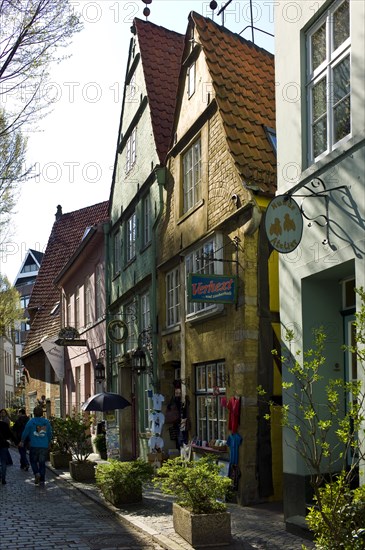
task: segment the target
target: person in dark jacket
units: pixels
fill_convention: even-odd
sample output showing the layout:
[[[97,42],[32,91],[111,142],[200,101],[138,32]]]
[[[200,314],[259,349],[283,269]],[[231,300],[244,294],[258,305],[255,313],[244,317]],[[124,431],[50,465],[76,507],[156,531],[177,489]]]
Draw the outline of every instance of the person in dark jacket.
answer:
[[[20,409],[18,418],[15,421],[12,430],[14,434],[17,446],[19,445],[25,426],[30,418],[26,414],[25,409]],[[26,445],[22,446],[19,446],[18,449],[20,457],[20,468],[28,472],[29,466],[29,462],[27,456],[27,446]]]
[[[1,481],[4,486],[6,483],[6,477],[7,465],[9,450],[9,439],[15,442],[15,438],[9,426],[6,422],[0,421],[0,452],[1,474]]]

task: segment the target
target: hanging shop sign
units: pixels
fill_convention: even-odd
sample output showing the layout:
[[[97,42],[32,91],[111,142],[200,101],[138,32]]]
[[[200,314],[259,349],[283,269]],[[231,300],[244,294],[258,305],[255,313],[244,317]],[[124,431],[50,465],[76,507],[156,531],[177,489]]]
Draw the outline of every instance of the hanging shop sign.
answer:
[[[110,341],[116,344],[121,344],[125,343],[128,337],[128,328],[127,324],[123,321],[119,319],[115,319],[110,321],[107,326],[107,330]]]
[[[188,293],[189,301],[193,302],[216,303],[235,303],[237,296],[237,277],[233,276],[197,274],[190,273],[188,279]]]
[[[265,218],[265,227],[268,240],[274,249],[281,253],[289,253],[296,249],[300,242],[302,237],[303,227],[303,217],[299,206],[294,199],[289,196],[284,195],[280,195],[272,199],[267,208]]]

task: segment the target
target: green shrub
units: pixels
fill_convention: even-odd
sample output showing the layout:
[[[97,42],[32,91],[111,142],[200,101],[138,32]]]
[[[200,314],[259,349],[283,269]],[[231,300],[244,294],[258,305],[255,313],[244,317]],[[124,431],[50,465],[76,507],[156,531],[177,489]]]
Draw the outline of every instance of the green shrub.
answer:
[[[153,481],[164,493],[176,496],[176,503],[196,514],[201,514],[225,511],[227,506],[225,500],[230,492],[232,485],[232,480],[221,475],[222,467],[215,462],[211,457],[207,456],[195,461],[186,461],[180,457],[168,460],[157,470],[156,475]]]
[[[83,462],[87,460],[89,456],[93,451],[91,441],[90,427],[92,422],[89,416],[82,413],[76,413],[71,416],[68,416],[65,420],[65,429],[68,447],[74,461],[79,462]]]
[[[345,479],[345,473],[338,476],[336,481],[327,484],[319,489],[321,504],[321,511],[315,506],[311,507],[306,519],[310,529],[314,534],[314,539],[316,544],[316,548],[328,550],[360,550],[365,548],[365,485],[352,491],[348,486]],[[319,500],[315,498],[316,503]]]
[[[134,493],[139,491],[143,482],[150,480],[153,474],[153,469],[150,464],[140,459],[128,462],[122,462],[111,458],[107,463],[97,463],[95,476],[97,486],[105,493],[115,492]]]
[[[69,441],[67,420],[63,418],[57,417],[51,417],[50,422],[52,427],[53,437],[51,445],[51,452],[69,453]]]

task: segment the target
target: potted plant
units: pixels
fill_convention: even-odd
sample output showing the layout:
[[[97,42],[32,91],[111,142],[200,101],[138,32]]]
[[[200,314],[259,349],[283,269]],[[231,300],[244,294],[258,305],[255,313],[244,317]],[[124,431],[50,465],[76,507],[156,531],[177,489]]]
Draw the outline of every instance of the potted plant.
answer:
[[[92,422],[88,414],[76,413],[75,414],[66,418],[66,426],[69,449],[73,458],[69,463],[70,473],[71,477],[77,481],[95,480],[95,462],[88,459],[92,451],[90,428]]]
[[[107,458],[107,454],[106,437],[105,433],[101,433],[101,434],[96,435],[94,439],[94,443],[96,450],[99,454],[101,458],[106,460]]]
[[[66,419],[57,417],[52,417],[50,421],[51,423],[53,435],[50,452],[50,461],[52,466],[57,469],[69,469],[69,463],[72,457],[69,447],[69,442]]]
[[[142,490],[143,482],[150,480],[153,474],[153,469],[150,464],[140,459],[128,462],[122,462],[111,458],[107,463],[99,463],[96,467],[96,483],[106,499],[116,506],[119,506],[123,504],[139,502],[142,500]]]
[[[207,456],[195,461],[187,461],[180,457],[168,460],[158,469],[153,481],[164,493],[176,496],[176,500],[173,504],[173,523],[175,531],[186,540],[195,548],[206,546],[213,546],[231,543],[231,520],[225,500],[229,494],[232,486],[232,480],[221,475],[221,466],[216,463],[212,457]]]

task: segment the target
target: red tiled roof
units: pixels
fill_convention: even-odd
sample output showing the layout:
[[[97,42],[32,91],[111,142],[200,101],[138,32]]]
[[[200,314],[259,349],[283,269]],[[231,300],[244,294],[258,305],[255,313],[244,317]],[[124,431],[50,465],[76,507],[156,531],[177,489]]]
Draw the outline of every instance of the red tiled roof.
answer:
[[[195,25],[206,59],[209,71],[212,78],[218,106],[224,124],[228,146],[244,184],[249,188],[251,183],[259,187],[261,192],[274,195],[276,188],[276,157],[264,127],[275,129],[275,89],[274,58],[272,54],[208,19],[192,11],[189,18]]]
[[[108,200],[73,212],[63,214],[54,223],[31,296],[28,308],[33,319],[23,352],[23,357],[37,350],[40,346],[40,341],[43,337],[57,335],[60,329],[60,317],[59,313],[52,315],[52,310],[59,299],[59,291],[54,283],[55,278],[79,245],[87,227],[93,226],[108,220]]]
[[[143,68],[151,114],[153,129],[157,152],[161,163],[164,163],[170,143],[175,106],[176,102],[181,61],[184,45],[184,35],[169,30],[149,22],[137,18],[133,21],[137,31]]]

